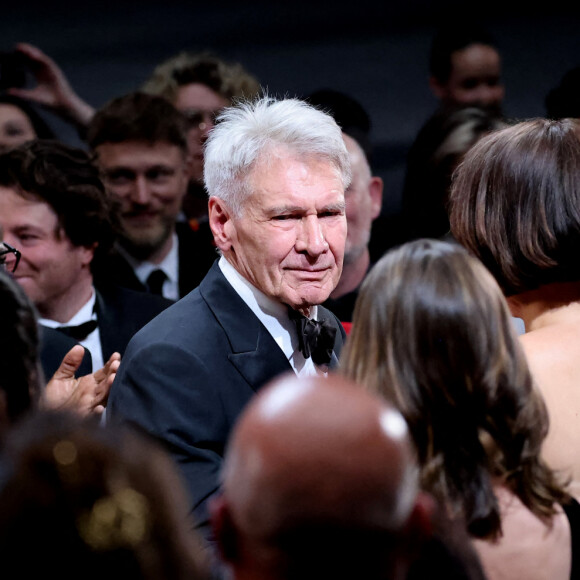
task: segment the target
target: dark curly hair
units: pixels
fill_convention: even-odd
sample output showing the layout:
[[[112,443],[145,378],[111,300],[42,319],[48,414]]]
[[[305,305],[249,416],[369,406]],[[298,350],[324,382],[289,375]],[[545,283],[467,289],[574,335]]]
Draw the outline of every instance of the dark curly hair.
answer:
[[[11,188],[24,198],[44,201],[52,208],[58,218],[58,225],[74,245],[88,247],[96,245],[98,253],[110,250],[117,230],[115,203],[107,193],[99,176],[99,172],[88,153],[79,148],[72,147],[58,141],[40,139],[32,141],[8,151],[0,155],[0,186]]]

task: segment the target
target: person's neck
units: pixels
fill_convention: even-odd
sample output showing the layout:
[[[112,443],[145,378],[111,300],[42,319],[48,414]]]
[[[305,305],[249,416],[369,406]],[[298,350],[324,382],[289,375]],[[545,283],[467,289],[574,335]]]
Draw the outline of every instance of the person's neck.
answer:
[[[44,305],[40,303],[36,305],[40,317],[62,323],[66,323],[88,302],[92,295],[93,291],[93,278],[89,271],[77,278],[77,282],[67,289],[68,290]]]
[[[537,289],[527,291],[507,298],[513,315],[521,318],[524,322],[526,332],[564,322],[568,322],[572,319],[580,318],[580,282],[555,283],[542,286]]]
[[[367,246],[364,250],[353,262],[345,261],[339,282],[334,290],[330,294],[330,299],[337,299],[357,289],[365,277],[370,263],[370,254]]]

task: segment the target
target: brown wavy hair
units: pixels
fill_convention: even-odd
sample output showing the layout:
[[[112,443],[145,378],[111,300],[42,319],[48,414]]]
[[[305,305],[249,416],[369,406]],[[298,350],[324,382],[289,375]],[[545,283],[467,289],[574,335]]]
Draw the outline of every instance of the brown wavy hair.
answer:
[[[238,62],[228,62],[210,51],[203,51],[198,53],[182,52],[171,57],[157,66],[148,80],[142,85],[142,90],[147,93],[164,97],[173,102],[175,101],[179,88],[189,84],[198,83],[206,86],[221,96],[232,104],[236,99],[253,99],[260,94],[261,88],[257,79],[251,74]]]
[[[397,405],[408,422],[418,453],[423,487],[447,505],[455,516],[464,518],[472,535],[483,538],[496,537],[501,531],[500,513],[493,486],[497,482],[510,489],[537,516],[549,522],[555,511],[555,503],[566,501],[567,495],[554,474],[540,458],[540,449],[548,430],[548,415],[543,399],[534,384],[502,293],[487,270],[456,243],[421,239],[391,250],[376,263],[362,285],[353,316],[353,324],[341,360],[341,372],[370,390],[378,392]]]

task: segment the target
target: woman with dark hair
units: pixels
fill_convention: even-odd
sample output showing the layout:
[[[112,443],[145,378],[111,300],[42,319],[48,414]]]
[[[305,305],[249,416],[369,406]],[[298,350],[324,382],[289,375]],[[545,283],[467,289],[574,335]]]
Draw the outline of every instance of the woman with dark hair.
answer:
[[[44,379],[38,356],[39,348],[38,327],[34,309],[24,292],[0,267],[0,434],[4,433],[7,428],[38,405]]]
[[[486,269],[457,244],[432,240],[417,240],[390,251],[375,265],[363,283],[355,309],[352,329],[341,359],[342,373],[365,387],[378,392],[398,406],[408,423],[417,448],[423,487],[445,505],[452,519],[467,526],[489,578],[569,579],[571,571],[570,526],[561,506],[570,500],[554,474],[541,459],[540,450],[548,429],[548,418],[543,399],[534,384],[501,291]]]
[[[7,94],[0,94],[0,150],[6,149],[20,145],[26,142],[37,138],[46,139],[55,139],[56,135],[39,113],[26,101],[18,97]]]
[[[503,291],[513,315],[523,320],[526,329],[521,339],[532,373],[545,400],[550,417],[550,429],[541,452],[549,464],[572,478],[570,492],[580,499],[580,431],[578,424],[580,405],[579,373],[580,369],[580,126],[577,120],[529,119],[483,138],[468,152],[455,174],[451,191],[450,224],[455,239],[479,259],[493,275]]]
[[[5,578],[33,578],[44,575],[55,576],[63,580],[117,578],[128,580],[209,580],[209,566],[204,546],[187,517],[187,502],[185,488],[176,467],[160,446],[140,433],[119,425],[103,428],[94,418],[87,420],[65,412],[38,412],[22,422],[9,433],[0,461],[0,550]]]
[[[448,197],[453,171],[467,151],[483,136],[493,131],[508,125],[508,121],[496,113],[484,108],[465,106],[445,107],[437,112],[423,131],[422,148],[415,147],[409,155],[407,163],[408,169],[402,194],[402,210],[406,228],[405,241],[427,237],[441,239],[449,238]]]

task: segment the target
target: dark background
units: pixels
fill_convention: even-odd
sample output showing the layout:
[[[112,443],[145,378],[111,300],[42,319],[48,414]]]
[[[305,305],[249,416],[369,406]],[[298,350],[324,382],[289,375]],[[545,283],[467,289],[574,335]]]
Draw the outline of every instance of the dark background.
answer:
[[[96,108],[115,96],[137,88],[149,76],[156,64],[182,50],[210,49],[226,59],[240,61],[274,95],[303,96],[321,87],[342,90],[359,100],[369,112],[373,123],[372,138],[375,145],[375,172],[384,177],[386,185],[383,214],[398,211],[404,156],[415,134],[436,104],[427,84],[427,58],[431,36],[439,23],[465,12],[492,31],[501,49],[506,90],[505,113],[512,117],[525,118],[544,114],[544,97],[568,69],[580,64],[580,8],[568,7],[556,0],[534,8],[528,3],[490,2],[370,2],[366,0],[327,2],[305,1],[281,2],[252,1],[234,2],[151,1],[129,2],[105,0],[84,6],[60,1],[5,3],[0,24],[0,50],[9,50],[18,40],[33,43],[59,62],[77,92]],[[73,129],[54,117],[44,115],[65,142],[82,145]]]

